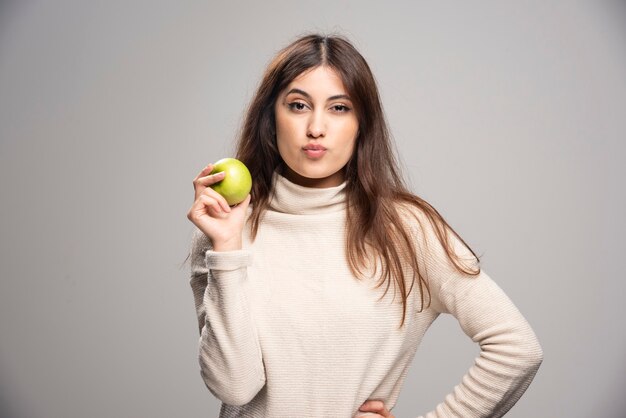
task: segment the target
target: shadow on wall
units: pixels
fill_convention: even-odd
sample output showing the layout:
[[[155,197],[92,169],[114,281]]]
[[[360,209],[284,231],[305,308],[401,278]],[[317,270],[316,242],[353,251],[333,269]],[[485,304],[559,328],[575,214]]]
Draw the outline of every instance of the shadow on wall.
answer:
[[[34,416],[31,414],[27,413],[26,409],[20,399],[11,392],[11,385],[9,381],[7,381],[6,374],[0,372],[0,417],[5,418],[39,418]]]

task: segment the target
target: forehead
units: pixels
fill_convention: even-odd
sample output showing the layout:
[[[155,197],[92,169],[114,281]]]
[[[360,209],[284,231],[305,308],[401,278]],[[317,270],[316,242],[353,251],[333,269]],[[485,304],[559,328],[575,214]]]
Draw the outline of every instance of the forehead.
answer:
[[[302,73],[292,80],[288,85],[286,89],[288,91],[292,88],[298,87],[304,90],[308,89],[318,91],[333,90],[333,94],[346,94],[347,92],[340,76],[333,68],[326,66],[318,66]]]

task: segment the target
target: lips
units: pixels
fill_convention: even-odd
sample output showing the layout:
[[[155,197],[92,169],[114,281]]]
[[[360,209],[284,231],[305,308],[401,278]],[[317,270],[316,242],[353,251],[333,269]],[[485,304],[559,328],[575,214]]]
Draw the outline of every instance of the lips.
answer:
[[[317,159],[322,157],[325,153],[327,149],[323,146],[318,144],[308,144],[302,148],[306,156],[312,159]]]
[[[309,144],[305,146],[302,148],[306,151],[307,150],[313,150],[317,151],[321,150],[324,151],[327,149],[323,146],[318,144]]]

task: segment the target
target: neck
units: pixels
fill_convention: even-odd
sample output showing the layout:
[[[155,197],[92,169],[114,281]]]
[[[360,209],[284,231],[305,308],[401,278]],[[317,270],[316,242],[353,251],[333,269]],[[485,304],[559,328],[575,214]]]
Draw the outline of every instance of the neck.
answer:
[[[345,210],[346,200],[345,182],[337,186],[322,188],[307,187],[292,182],[288,179],[275,171],[272,181],[272,191],[269,202],[269,206],[270,210],[283,213],[296,214],[320,214],[341,211]]]
[[[292,169],[285,165],[282,170],[282,175],[287,179],[293,183],[304,187],[315,188],[326,188],[339,186],[345,181],[345,168],[343,168],[337,172],[334,173],[329,176],[320,178],[313,178],[305,177],[294,171]]]

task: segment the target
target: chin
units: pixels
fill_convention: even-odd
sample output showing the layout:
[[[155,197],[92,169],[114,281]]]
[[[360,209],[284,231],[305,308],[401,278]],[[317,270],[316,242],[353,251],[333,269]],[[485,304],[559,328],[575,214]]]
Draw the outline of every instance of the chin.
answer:
[[[336,171],[331,172],[309,171],[299,171],[301,172],[297,172],[299,176],[309,179],[314,180],[322,180],[331,177],[337,173]]]

